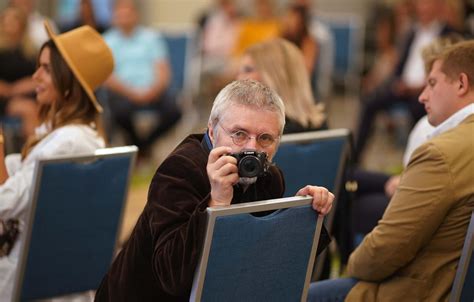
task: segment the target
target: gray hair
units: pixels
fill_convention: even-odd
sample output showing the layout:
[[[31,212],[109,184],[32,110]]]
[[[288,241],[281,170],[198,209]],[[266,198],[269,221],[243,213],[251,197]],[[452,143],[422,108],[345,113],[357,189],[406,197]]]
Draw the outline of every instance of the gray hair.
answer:
[[[209,119],[209,124],[215,127],[225,111],[232,105],[242,105],[252,107],[261,110],[266,110],[274,112],[279,115],[280,123],[280,134],[282,134],[285,122],[285,109],[284,104],[276,92],[264,85],[256,81],[250,80],[237,80],[239,81],[234,81],[223,88],[216,97],[213,103]]]

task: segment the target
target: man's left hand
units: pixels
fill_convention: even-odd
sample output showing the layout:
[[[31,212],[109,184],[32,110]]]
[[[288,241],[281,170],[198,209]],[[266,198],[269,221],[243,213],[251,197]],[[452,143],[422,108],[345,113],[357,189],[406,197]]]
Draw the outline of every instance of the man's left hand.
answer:
[[[332,207],[332,204],[335,198],[333,194],[323,187],[313,186],[308,185],[298,191],[295,195],[301,196],[308,195],[312,196],[313,200],[312,205],[313,209],[317,211],[322,215],[327,215],[330,211]]]

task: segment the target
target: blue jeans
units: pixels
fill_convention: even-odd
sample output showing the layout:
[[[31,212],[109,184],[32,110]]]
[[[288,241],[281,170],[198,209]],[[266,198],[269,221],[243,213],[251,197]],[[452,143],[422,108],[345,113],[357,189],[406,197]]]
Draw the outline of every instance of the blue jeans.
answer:
[[[359,280],[352,278],[338,278],[340,279],[326,280],[315,282],[310,284],[307,302],[336,302],[343,301],[351,289]]]

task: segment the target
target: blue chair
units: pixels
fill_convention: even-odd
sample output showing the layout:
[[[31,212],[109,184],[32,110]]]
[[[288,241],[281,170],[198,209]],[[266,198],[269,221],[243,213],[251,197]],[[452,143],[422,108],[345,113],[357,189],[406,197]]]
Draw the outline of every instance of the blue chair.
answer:
[[[474,246],[474,210],[471,215],[471,219],[468,228],[460,260],[458,266],[453,284],[451,295],[449,300],[450,302],[465,301],[474,301],[474,256],[473,252]]]
[[[273,160],[273,161],[283,172],[286,185],[285,196],[294,196],[298,190],[309,184],[321,186],[325,187],[335,195],[335,200],[333,204],[333,209],[325,218],[324,223],[330,234],[332,232],[336,209],[347,210],[345,205],[339,205],[337,202],[343,178],[345,166],[350,152],[350,131],[346,129],[331,129],[333,130],[318,131],[299,133],[295,134],[283,135],[280,146]],[[326,254],[325,250],[320,256],[315,270],[313,279],[317,279],[321,276],[323,268],[323,264]]]
[[[363,63],[363,54],[364,26],[363,21],[358,15],[352,14],[322,14],[317,17],[326,24],[330,29],[334,38],[334,82],[343,84],[345,88],[358,94],[360,82],[360,75],[362,71]]]
[[[306,301],[306,297],[322,224],[321,220],[311,206],[312,197],[299,197],[286,198],[232,205],[228,207],[207,208],[208,221],[201,259],[196,271],[190,301]],[[263,216],[257,214],[263,211],[275,211]]]
[[[196,35],[195,30],[172,30],[160,29],[160,32],[167,44],[169,52],[169,57],[172,74],[172,78],[169,90],[174,95],[178,95],[181,97],[190,97],[194,95],[199,87],[200,83],[199,71],[199,57],[197,48]]]
[[[130,173],[138,149],[134,146],[98,150],[94,155],[86,156],[60,157],[54,159],[40,160],[36,165],[34,176],[34,185],[31,197],[31,207],[25,222],[25,244],[20,255],[18,270],[13,296],[15,301],[42,299],[90,290],[98,287],[113,258],[119,233],[126,199]]]

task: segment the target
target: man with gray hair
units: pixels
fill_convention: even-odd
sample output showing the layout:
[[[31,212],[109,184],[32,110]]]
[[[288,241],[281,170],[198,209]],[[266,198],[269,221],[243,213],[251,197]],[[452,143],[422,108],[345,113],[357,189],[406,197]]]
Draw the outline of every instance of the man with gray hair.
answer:
[[[257,82],[244,80],[231,83],[220,92],[214,101],[206,133],[190,135],[178,145],[158,169],[151,183],[147,203],[129,240],[112,265],[96,294],[96,301],[188,301],[204,235],[206,219],[206,208],[282,197],[284,192],[284,181],[282,173],[276,166],[270,165],[265,173],[243,177],[237,166],[237,158],[231,155],[245,150],[253,152],[270,161],[276,152],[284,124],[284,105],[279,96],[269,88]],[[296,194],[313,196],[313,208],[323,216],[330,211],[334,197],[326,188],[312,186],[306,186]],[[320,249],[328,244],[320,241]]]

